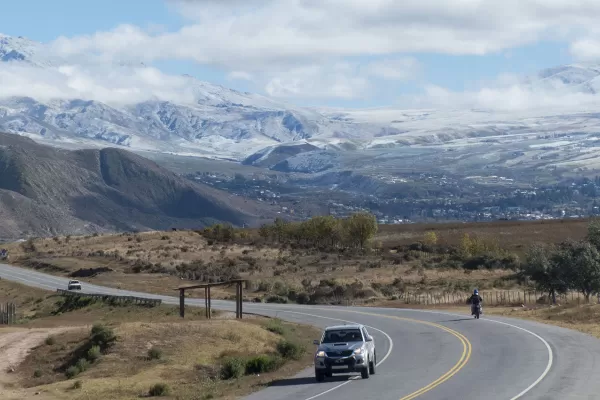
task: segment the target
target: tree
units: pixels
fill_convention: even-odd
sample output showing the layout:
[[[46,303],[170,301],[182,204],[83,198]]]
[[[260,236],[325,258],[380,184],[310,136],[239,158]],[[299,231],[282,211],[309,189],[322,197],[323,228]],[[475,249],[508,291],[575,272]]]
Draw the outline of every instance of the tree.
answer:
[[[588,225],[588,229],[587,240],[598,249],[600,249],[600,219],[598,218],[593,218]]]
[[[279,218],[279,217],[275,219],[273,227],[273,232],[275,235],[278,242],[281,242],[288,227],[289,223],[281,218]]]
[[[437,234],[433,231],[428,231],[424,236],[424,243],[428,245],[432,245],[432,246],[437,244],[438,240]]]
[[[594,245],[588,242],[570,242],[563,247],[556,255],[556,260],[564,271],[570,288],[578,291],[584,295],[588,302],[591,295],[596,294],[600,292],[600,253]]]
[[[355,213],[344,222],[345,226],[345,230],[349,238],[354,242],[355,242],[362,250],[371,238],[376,234],[378,227],[375,216],[369,213]]]
[[[266,240],[270,238],[272,234],[272,230],[273,231],[271,226],[266,224],[262,224],[259,229],[259,234],[262,238]]]
[[[548,246],[536,244],[529,249],[527,254],[526,261],[523,266],[520,274],[525,277],[534,281],[537,290],[547,293],[551,296],[553,304],[556,304],[556,293],[566,293],[569,288],[569,284],[568,277],[565,270],[565,265],[560,253],[558,253],[552,248]]]

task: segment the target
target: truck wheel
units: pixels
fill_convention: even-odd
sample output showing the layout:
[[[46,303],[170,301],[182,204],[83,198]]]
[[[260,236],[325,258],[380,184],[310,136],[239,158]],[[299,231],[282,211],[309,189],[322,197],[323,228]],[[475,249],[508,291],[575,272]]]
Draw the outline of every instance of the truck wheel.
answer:
[[[322,373],[318,371],[315,371],[315,377],[317,382],[323,382],[325,378],[325,375]]]
[[[367,367],[362,369],[361,371],[361,375],[362,379],[368,379],[370,375],[369,372],[370,372],[369,369],[370,369],[367,365]]]
[[[374,354],[374,359],[369,364],[369,372],[372,376],[373,375],[376,373],[376,354]]]

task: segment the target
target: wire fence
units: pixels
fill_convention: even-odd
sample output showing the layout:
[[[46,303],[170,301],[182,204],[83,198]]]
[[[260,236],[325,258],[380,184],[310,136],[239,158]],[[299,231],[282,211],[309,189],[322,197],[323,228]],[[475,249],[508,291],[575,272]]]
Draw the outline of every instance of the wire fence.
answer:
[[[502,291],[495,290],[491,291],[480,291],[480,295],[483,300],[483,304],[491,306],[515,306],[552,304],[552,297],[545,293],[536,291],[518,290],[512,290]],[[465,305],[472,293],[468,292],[403,292],[387,298],[407,305]],[[586,304],[592,302],[596,302],[600,303],[600,296],[597,298],[591,296],[588,300],[582,293],[576,292],[570,292],[560,295],[556,294],[556,302],[559,304]],[[343,299],[341,303],[348,306],[365,304],[369,302],[369,299]]]

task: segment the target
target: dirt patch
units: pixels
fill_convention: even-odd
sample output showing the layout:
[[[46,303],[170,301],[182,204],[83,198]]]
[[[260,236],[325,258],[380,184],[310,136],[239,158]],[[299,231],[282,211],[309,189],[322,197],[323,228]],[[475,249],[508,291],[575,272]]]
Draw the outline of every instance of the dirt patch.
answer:
[[[60,334],[71,329],[65,327],[61,328],[49,329],[36,330],[38,329],[24,330],[18,330],[12,329],[8,332],[4,332],[0,329],[0,354],[3,354],[0,358],[0,398],[4,399],[17,398],[24,399],[26,395],[23,391],[14,388],[15,380],[15,372],[19,366],[31,351],[42,342],[50,335]]]

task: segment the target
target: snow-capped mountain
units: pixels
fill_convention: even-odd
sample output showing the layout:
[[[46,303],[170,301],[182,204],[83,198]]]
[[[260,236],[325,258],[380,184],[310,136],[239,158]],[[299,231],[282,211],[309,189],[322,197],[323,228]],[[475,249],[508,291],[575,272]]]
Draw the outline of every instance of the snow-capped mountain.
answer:
[[[566,89],[570,92],[575,93],[597,94],[600,89],[600,65],[596,64],[572,64],[542,70],[537,74],[524,80],[532,90],[549,90]]]
[[[203,155],[241,160],[254,152],[269,146],[316,138],[326,144],[329,138],[352,140],[378,134],[381,130],[390,129],[374,124],[360,124],[328,117],[318,111],[284,104],[260,95],[240,92],[198,80],[189,76],[177,77],[178,83],[190,96],[181,102],[162,99],[158,96],[132,104],[112,104],[86,98],[40,100],[34,95],[3,97],[0,88],[0,130],[26,135],[35,139],[60,145],[81,146],[125,146],[134,149]],[[19,37],[0,36],[0,67],[25,65],[43,70],[71,67],[69,63],[52,56],[44,45]],[[129,72],[130,65],[115,65],[114,68]],[[68,86],[79,85],[69,81]]]
[[[45,50],[44,46],[40,43],[35,42],[21,36],[17,37],[8,36],[0,33],[0,62],[22,62],[38,66],[53,66],[52,58]]]
[[[490,142],[523,142],[520,150],[528,150],[528,139],[546,135],[577,135],[577,146],[585,147],[586,154],[591,151],[589,145],[600,131],[600,116],[594,103],[585,110],[571,107],[540,110],[504,111],[481,109],[403,109],[389,108],[353,110],[298,107],[255,94],[232,90],[187,76],[156,76],[159,72],[142,64],[116,64],[104,79],[110,81],[122,75],[121,83],[142,76],[152,91],[139,98],[142,88],[115,85],[105,88],[86,76],[75,76],[78,70],[72,61],[58,58],[48,46],[25,38],[0,35],[0,131],[24,135],[44,143],[65,147],[125,147],[130,149],[224,158],[274,169],[304,172],[317,172],[343,165],[342,153],[358,153],[376,149],[402,155],[406,148],[468,149],[482,143],[493,152]],[[547,69],[519,83],[524,91],[573,94],[593,99],[600,88],[600,65],[576,64]],[[21,66],[39,79],[30,87],[24,80],[20,95],[8,95],[3,91],[16,75]],[[88,86],[100,91],[106,100],[100,101],[89,93]],[[45,82],[38,77],[64,78],[65,82]],[[123,102],[118,97],[133,96],[139,100]],[[554,163],[559,164],[562,159],[553,156]]]

